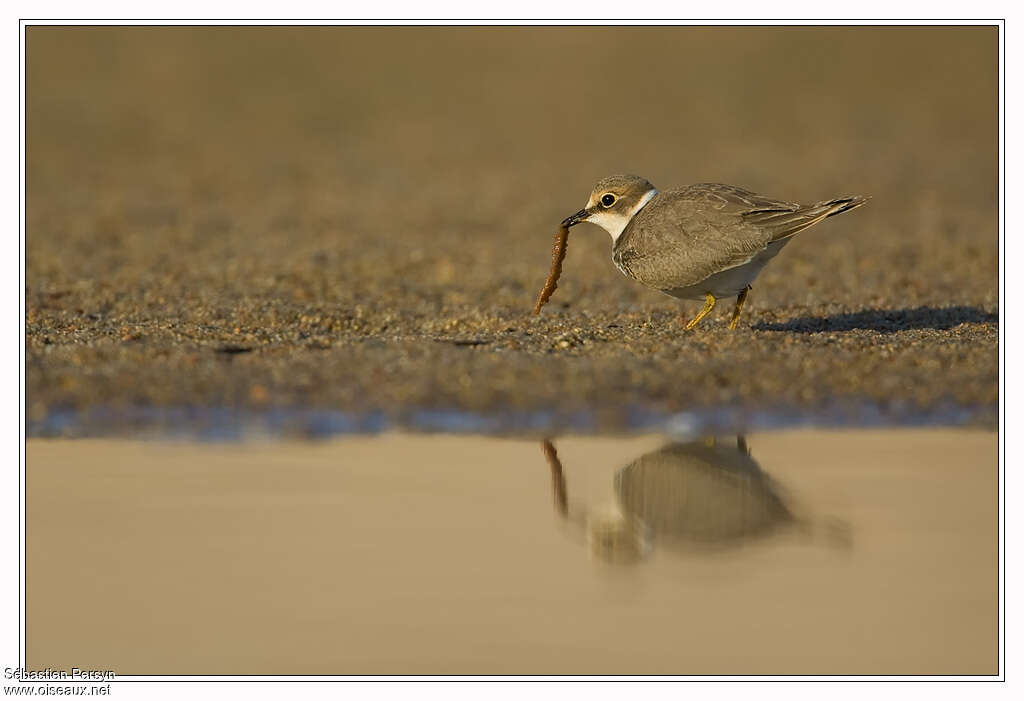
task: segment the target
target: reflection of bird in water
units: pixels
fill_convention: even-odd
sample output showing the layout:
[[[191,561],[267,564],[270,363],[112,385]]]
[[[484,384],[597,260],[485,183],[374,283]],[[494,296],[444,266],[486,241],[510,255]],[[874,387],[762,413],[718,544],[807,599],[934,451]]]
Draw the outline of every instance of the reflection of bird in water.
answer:
[[[582,522],[592,551],[602,559],[617,562],[637,561],[649,552],[654,544],[675,549],[722,548],[744,544],[788,526],[801,525],[780,497],[779,488],[762,470],[751,456],[744,438],[738,436],[735,443],[709,439],[703,442],[673,443],[638,458],[616,474],[614,482],[618,508],[604,513],[586,512]],[[570,512],[564,475],[556,450],[550,441],[544,441],[542,447],[552,472],[556,509],[570,521],[579,521]],[[844,524],[831,524],[832,539],[848,544],[848,534]]]

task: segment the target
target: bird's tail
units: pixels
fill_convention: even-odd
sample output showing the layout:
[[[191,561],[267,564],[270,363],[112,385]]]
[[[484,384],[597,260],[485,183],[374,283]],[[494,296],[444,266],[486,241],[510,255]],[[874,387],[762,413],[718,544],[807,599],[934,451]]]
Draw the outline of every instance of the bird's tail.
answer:
[[[866,203],[871,197],[854,196],[850,197],[840,198],[821,203],[819,206],[827,208],[828,212],[826,218],[854,209]]]
[[[789,205],[751,210],[743,213],[744,219],[771,232],[771,240],[776,241],[790,237],[834,215],[851,210],[864,204],[869,198],[856,196],[834,199],[807,206]]]

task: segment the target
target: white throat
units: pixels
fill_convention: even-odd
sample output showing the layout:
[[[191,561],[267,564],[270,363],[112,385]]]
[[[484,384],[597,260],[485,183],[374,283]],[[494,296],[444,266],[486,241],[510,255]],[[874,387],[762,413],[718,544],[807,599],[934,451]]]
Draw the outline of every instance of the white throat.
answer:
[[[617,240],[634,216],[659,192],[653,188],[644,194],[634,207],[624,214],[616,212],[597,211],[585,220],[588,222],[593,223],[605,229],[612,237],[614,244]]]

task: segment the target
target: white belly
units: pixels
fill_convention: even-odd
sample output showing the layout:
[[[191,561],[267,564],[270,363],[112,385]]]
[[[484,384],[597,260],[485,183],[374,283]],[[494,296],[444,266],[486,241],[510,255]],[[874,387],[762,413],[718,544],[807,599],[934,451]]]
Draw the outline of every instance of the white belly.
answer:
[[[712,275],[699,283],[686,287],[663,290],[668,295],[682,299],[704,300],[707,292],[718,298],[723,298],[737,295],[754,281],[764,267],[791,239],[787,238],[770,244],[747,262]]]

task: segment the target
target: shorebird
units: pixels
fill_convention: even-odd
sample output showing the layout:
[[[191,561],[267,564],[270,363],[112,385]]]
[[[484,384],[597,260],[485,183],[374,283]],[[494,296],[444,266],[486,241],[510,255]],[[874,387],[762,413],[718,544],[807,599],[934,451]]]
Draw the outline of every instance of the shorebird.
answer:
[[[598,181],[585,207],[562,222],[565,229],[582,222],[591,222],[605,229],[613,237],[612,261],[623,274],[672,297],[705,301],[704,307],[684,328],[693,329],[714,307],[719,298],[737,296],[729,328],[735,329],[751,285],[763,268],[796,234],[834,215],[854,209],[868,201],[863,197],[844,197],[807,205],[771,199],[732,185],[705,183],[660,192],[646,179],[633,175],[614,175]]]

